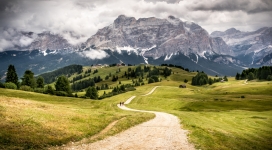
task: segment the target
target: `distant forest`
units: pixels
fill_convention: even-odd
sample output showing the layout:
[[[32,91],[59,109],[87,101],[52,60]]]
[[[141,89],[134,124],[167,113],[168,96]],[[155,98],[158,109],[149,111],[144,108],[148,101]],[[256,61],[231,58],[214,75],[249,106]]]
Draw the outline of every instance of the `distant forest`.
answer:
[[[83,66],[81,65],[70,65],[65,67],[64,67],[51,72],[45,73],[38,76],[40,76],[44,78],[44,82],[47,84],[54,82],[55,82],[58,77],[62,75],[68,76],[68,77],[75,73],[76,73],[80,74],[83,70]]]
[[[251,68],[244,70],[243,70],[241,74],[239,73],[237,73],[235,78],[237,79],[235,80],[246,80],[244,79],[252,80],[257,79],[262,80],[266,80],[271,81],[272,79],[272,66],[262,66],[264,67],[256,68]]]

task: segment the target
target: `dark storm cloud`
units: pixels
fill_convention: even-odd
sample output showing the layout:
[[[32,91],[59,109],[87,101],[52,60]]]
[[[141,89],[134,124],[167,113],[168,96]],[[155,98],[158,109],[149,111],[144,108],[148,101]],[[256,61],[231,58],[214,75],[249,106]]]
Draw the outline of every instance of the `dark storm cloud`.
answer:
[[[203,0],[198,2],[195,2],[194,6],[193,4],[187,7],[191,10],[198,11],[196,10],[213,11],[243,11],[247,13],[257,13],[269,11],[272,11],[272,1],[270,0],[215,0],[213,1]]]

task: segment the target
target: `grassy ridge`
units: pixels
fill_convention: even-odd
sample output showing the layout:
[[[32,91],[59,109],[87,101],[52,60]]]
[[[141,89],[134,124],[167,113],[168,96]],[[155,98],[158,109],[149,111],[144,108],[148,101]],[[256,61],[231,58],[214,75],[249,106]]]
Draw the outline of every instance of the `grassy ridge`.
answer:
[[[130,97],[130,94],[124,94],[121,96],[115,96],[114,99],[108,99],[101,101],[97,101],[54,96],[39,94],[35,93],[2,89],[0,91],[0,116],[1,120],[0,125],[0,149],[41,149],[48,146],[65,144],[70,141],[77,141],[83,138],[90,137],[98,133],[106,127],[107,125],[116,120],[121,120],[110,131],[98,138],[102,138],[107,135],[112,135],[122,131],[130,127],[150,119],[154,117],[154,115],[146,113],[136,113],[124,111],[116,107],[116,105],[119,101]]]
[[[238,81],[232,79],[228,82],[224,83],[217,83],[211,86],[197,87],[188,85],[186,89],[182,89],[175,87],[165,86],[158,88],[152,95],[145,97],[136,97],[136,98],[129,107],[152,110],[163,111],[171,113],[179,117],[184,128],[190,130],[190,140],[195,144],[197,148],[204,149],[256,149],[270,149],[272,145],[271,141],[272,137],[272,92],[271,82],[248,82],[248,84],[244,84],[244,82]],[[166,85],[163,81],[160,85]],[[246,98],[241,98],[242,95]]]

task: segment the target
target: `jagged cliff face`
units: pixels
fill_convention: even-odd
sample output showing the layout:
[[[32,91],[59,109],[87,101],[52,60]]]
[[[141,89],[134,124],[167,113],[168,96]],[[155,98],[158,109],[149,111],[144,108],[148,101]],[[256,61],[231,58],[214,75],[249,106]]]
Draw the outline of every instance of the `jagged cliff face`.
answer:
[[[73,49],[77,46],[74,46],[68,43],[68,41],[61,36],[57,34],[54,34],[50,32],[43,32],[38,34],[31,32],[18,32],[16,36],[19,40],[26,40],[30,41],[30,43],[26,45],[21,44],[19,45],[15,45],[15,49],[18,50],[43,50],[41,51],[50,50],[60,50],[69,49]]]
[[[184,55],[188,55],[192,53],[199,54],[201,57],[205,53],[212,54],[214,53],[232,55],[232,53],[228,47],[225,43],[221,38],[211,38],[207,32],[207,31],[202,28],[198,25],[194,23],[184,22],[170,15],[167,19],[160,19],[152,17],[150,18],[141,18],[137,20],[132,17],[128,17],[121,15],[115,20],[113,24],[104,28],[99,30],[95,35],[88,39],[85,45],[87,47],[94,46],[100,49],[125,50],[132,50],[136,52],[140,53],[145,56],[156,58],[163,56],[172,55],[179,53],[183,53]]]
[[[38,34],[38,35],[36,39],[25,49],[31,49],[48,50],[46,49],[54,50],[71,49],[73,49],[74,46],[68,43],[68,41],[61,36],[57,34],[53,34],[49,32],[45,32]]]
[[[250,32],[242,32],[233,28],[229,29],[224,32],[217,31],[212,33],[211,34],[212,37],[221,37],[229,46],[233,51],[235,56],[244,56],[249,61],[251,58],[251,64],[264,65],[271,65],[272,63],[271,57],[272,53],[272,27],[265,27],[256,31]]]

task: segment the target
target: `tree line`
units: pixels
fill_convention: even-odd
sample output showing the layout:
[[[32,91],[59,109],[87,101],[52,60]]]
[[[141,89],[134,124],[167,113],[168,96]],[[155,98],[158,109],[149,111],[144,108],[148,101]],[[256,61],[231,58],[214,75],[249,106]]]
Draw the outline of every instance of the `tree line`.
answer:
[[[239,73],[237,73],[235,79],[238,80],[243,80],[248,79],[249,81],[252,80],[257,79],[261,80],[265,80],[272,81],[272,66],[262,66],[264,67],[256,68],[251,68],[243,70],[241,74]]]
[[[204,85],[208,84],[211,85],[216,82],[224,82],[228,81],[227,75],[226,77],[225,75],[222,79],[221,77],[212,79],[213,78],[208,78],[208,75],[202,71],[203,72],[198,72],[197,75],[192,78],[192,83],[190,84],[195,85]]]
[[[65,75],[69,77],[70,76],[75,73],[76,73],[80,74],[83,70],[83,66],[81,65],[70,65],[65,67],[64,67],[51,72],[45,73],[38,76],[40,76],[44,78],[44,82],[47,84],[51,83],[56,81],[57,77],[62,76],[60,75]]]

